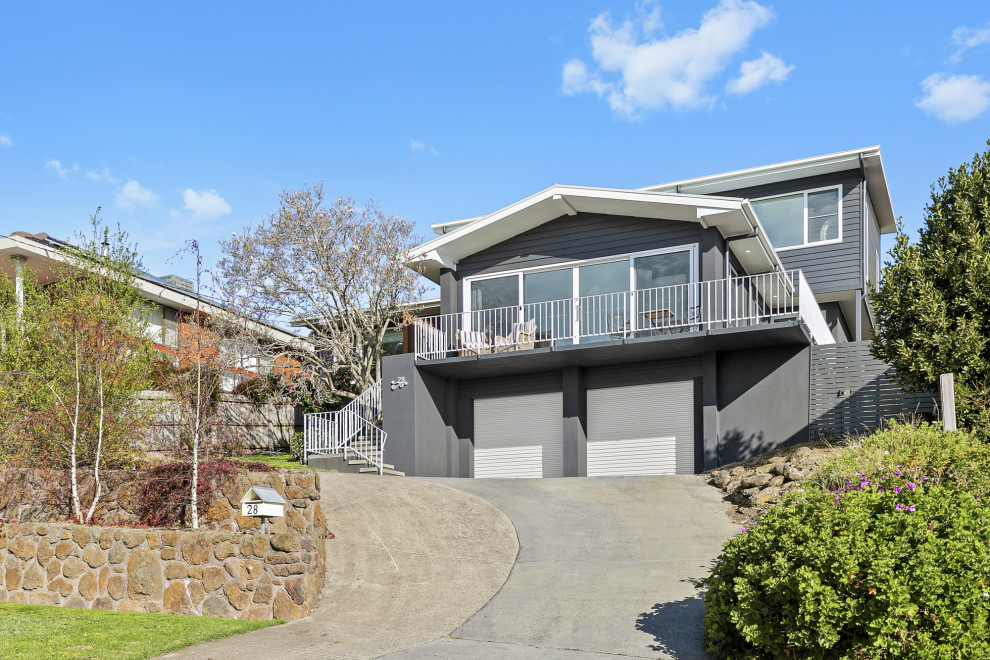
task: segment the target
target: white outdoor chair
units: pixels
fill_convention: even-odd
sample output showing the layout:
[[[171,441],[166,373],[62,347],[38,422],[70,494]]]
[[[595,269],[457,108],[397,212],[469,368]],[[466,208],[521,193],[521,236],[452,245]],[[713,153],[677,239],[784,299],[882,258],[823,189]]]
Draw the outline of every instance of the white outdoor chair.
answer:
[[[458,347],[458,354],[461,356],[488,354],[492,352],[492,345],[488,340],[483,331],[468,331],[460,330],[457,333]]]

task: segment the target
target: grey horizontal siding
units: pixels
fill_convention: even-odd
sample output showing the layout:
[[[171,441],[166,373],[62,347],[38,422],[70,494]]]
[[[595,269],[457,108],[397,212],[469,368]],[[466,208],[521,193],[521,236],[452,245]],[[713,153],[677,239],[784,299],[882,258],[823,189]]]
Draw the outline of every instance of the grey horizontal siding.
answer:
[[[864,278],[861,198],[862,180],[859,170],[842,172],[735,190],[719,192],[719,195],[744,197],[752,199],[835,185],[842,185],[842,239],[840,243],[789,250],[778,251],[778,255],[786,269],[802,269],[813,291],[817,294],[862,289]]]
[[[562,216],[460,260],[456,275],[458,279],[481,274],[488,274],[549,265],[577,260],[592,259],[675,246],[700,243],[705,231],[718,233],[713,229],[705,230],[698,223],[581,213],[575,216]]]
[[[810,384],[810,429],[812,437],[834,436],[841,437],[848,434],[861,433],[880,427],[884,420],[917,414],[932,415],[935,405],[935,395],[926,393],[908,393],[903,391],[894,376],[893,368],[869,354],[870,343],[866,341],[812,346]]]

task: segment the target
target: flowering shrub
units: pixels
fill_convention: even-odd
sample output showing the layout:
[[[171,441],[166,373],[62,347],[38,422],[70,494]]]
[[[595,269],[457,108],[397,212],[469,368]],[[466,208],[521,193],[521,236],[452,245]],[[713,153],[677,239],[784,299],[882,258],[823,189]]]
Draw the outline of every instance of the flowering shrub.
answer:
[[[831,491],[815,488],[790,494],[785,503],[770,510],[752,530],[745,530],[727,543],[712,574],[703,582],[707,586],[705,622],[707,649],[719,658],[990,658],[990,506],[981,498],[925,473],[921,468],[899,464],[870,475],[860,473]]]

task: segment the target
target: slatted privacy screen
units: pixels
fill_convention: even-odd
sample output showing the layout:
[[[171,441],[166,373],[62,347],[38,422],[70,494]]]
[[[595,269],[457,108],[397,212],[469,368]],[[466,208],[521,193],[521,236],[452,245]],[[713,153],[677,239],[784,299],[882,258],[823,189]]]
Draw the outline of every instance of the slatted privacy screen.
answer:
[[[869,351],[869,341],[812,346],[810,384],[810,429],[812,438],[831,435],[835,437],[872,430],[880,426],[884,420],[915,414],[933,414],[937,395],[924,393],[905,393],[895,379],[893,367],[873,357]]]

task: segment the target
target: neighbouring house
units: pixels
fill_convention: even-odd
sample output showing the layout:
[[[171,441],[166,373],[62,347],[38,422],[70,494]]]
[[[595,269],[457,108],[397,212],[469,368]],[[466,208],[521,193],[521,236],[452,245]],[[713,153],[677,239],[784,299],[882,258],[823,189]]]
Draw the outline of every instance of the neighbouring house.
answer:
[[[156,349],[172,358],[180,366],[191,359],[195,342],[192,336],[198,313],[205,317],[219,313],[224,308],[207,296],[197,294],[192,281],[176,275],[155,276],[148,273],[139,273],[134,283],[141,295],[147,300],[148,336],[155,344]],[[42,285],[57,277],[52,264],[65,259],[65,253],[70,244],[43,233],[33,234],[17,230],[8,236],[0,236],[0,275],[16,281],[23,277],[24,269],[30,269]],[[232,365],[224,375],[223,389],[230,392],[239,382],[279,369],[290,371],[298,365],[278,357],[278,350],[257,351],[236,341],[214,336],[215,341],[207,343],[235,353],[235,357],[226,363]],[[245,327],[270,345],[307,345],[304,338],[280,328],[250,319],[245,319]]]
[[[365,394],[362,413],[329,418],[325,428],[346,430],[322,445],[309,442],[323,431],[315,416],[306,438],[312,453],[345,446],[383,471],[389,467],[416,476],[485,477],[541,477],[694,473],[828,433],[841,433],[925,403],[900,391],[886,366],[868,355],[875,319],[867,291],[881,274],[880,235],[895,232],[895,217],[879,147],[871,147],[635,189],[612,189],[556,185],[488,215],[434,225],[437,237],[414,249],[407,262],[440,287],[440,313],[412,319],[405,354],[383,357],[383,384]],[[382,428],[370,423],[380,411]]]

